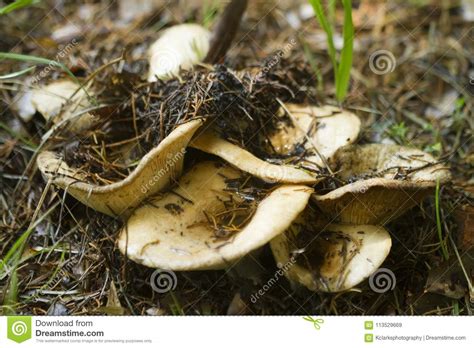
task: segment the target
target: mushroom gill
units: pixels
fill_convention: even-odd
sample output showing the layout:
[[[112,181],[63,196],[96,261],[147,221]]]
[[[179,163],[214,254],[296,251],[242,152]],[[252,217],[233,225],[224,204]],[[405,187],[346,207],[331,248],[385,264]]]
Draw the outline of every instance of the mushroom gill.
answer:
[[[65,190],[82,203],[100,212],[113,216],[126,215],[143,200],[147,197],[159,192],[169,185],[172,180],[178,178],[181,174],[185,151],[189,141],[194,133],[203,123],[199,120],[194,120],[177,127],[161,142],[141,159],[134,171],[124,179],[113,183],[101,186],[87,182],[86,175],[77,168],[72,168],[60,158],[59,154],[49,151],[44,151],[38,155],[37,164],[42,174],[56,185]]]
[[[313,199],[323,212],[340,222],[355,224],[371,224],[382,225],[402,215],[405,211],[419,203],[435,187],[438,180],[442,183],[450,179],[449,170],[430,155],[419,150],[396,145],[371,144],[367,145],[350,145],[339,149],[329,163],[336,173],[336,181],[344,185],[323,195],[313,195]]]
[[[177,271],[211,269],[219,269],[230,265],[253,250],[259,248],[284,231],[305,207],[312,192],[311,188],[299,185],[287,185],[278,187],[257,197],[242,191],[248,176],[230,166],[215,162],[200,162],[183,175],[175,188],[165,193],[160,194],[147,201],[130,216],[118,239],[118,248],[128,257],[138,263],[148,266]]]

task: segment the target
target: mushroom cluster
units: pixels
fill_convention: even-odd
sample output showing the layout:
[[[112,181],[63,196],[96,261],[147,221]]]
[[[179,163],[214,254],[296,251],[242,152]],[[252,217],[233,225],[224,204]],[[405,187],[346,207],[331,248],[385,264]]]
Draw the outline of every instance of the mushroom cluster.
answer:
[[[322,106],[291,104],[280,102],[281,108],[274,116],[274,126],[269,134],[253,134],[262,138],[262,151],[257,154],[226,137],[220,128],[198,116],[179,125],[140,160],[137,166],[126,178],[107,185],[97,185],[88,181],[86,173],[67,164],[58,153],[47,151],[40,153],[37,160],[38,167],[46,178],[87,206],[105,214],[124,218],[125,222],[117,241],[119,250],[132,260],[145,266],[178,271],[220,269],[228,267],[253,250],[269,244],[279,267],[292,261],[285,274],[289,280],[300,283],[313,291],[336,292],[354,287],[372,274],[383,262],[390,251],[391,239],[384,225],[421,201],[437,183],[449,180],[449,171],[431,156],[419,150],[393,145],[376,144],[354,145],[361,128],[361,121],[355,114],[334,106]],[[185,24],[165,30],[150,49],[149,81],[168,80],[200,63],[208,52],[210,33],[201,26]],[[47,98],[35,98],[35,108],[46,117],[61,120],[80,115],[71,121],[72,131],[83,129],[94,118],[86,112],[89,105],[81,92],[66,82],[56,82],[45,87],[42,92]],[[185,157],[186,149],[191,147],[211,155],[205,160]],[[69,85],[57,88],[58,84]]]

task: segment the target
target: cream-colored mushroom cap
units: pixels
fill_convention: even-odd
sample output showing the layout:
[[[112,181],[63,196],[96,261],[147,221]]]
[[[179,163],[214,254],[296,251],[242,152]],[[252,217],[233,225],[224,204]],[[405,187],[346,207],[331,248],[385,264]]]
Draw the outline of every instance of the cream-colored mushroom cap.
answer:
[[[296,165],[286,164],[273,164],[260,159],[245,149],[222,138],[213,130],[209,129],[195,137],[190,145],[200,150],[220,157],[239,169],[258,177],[268,182],[314,184],[322,180],[322,176],[318,175],[319,167],[324,164],[319,154],[325,159],[330,158],[337,149],[356,140],[360,130],[360,120],[353,114],[331,106],[318,107],[290,104],[285,107],[291,114],[290,124],[284,117],[281,110],[276,129],[268,138],[272,149],[279,155],[284,155],[290,153],[300,144],[304,144],[307,154]],[[314,151],[316,146],[319,155]],[[304,165],[305,169],[300,168]]]
[[[75,132],[78,132],[91,126],[95,118],[89,113],[83,111],[92,106],[84,89],[77,84],[69,80],[58,80],[46,85],[32,91],[31,103],[38,112],[41,113],[46,120],[50,120],[54,123],[58,123],[64,120],[70,119],[69,129]]]
[[[215,162],[201,162],[194,166],[179,181],[178,185],[170,192],[156,196],[133,213],[119,236],[118,246],[122,253],[136,262],[147,266],[178,271],[210,269],[220,269],[228,266],[251,251],[262,246],[284,231],[305,207],[312,192],[311,188],[299,185],[280,186],[271,192],[261,201],[249,202],[232,189],[242,176],[242,172],[238,171],[227,165]]]
[[[303,160],[306,166],[316,168],[315,163],[318,167],[325,165],[320,156],[316,152],[315,147],[324,159],[330,159],[335,152],[341,147],[353,143],[357,138],[359,134],[361,125],[360,119],[354,114],[348,111],[332,106],[326,105],[321,107],[313,106],[306,106],[295,104],[288,104],[284,106],[291,115],[289,122],[282,119],[286,114],[286,111],[282,108],[279,113],[279,117],[281,120],[277,125],[277,129],[269,138],[270,143],[275,152],[282,155],[290,153],[300,144],[304,144],[304,147],[307,152]]]
[[[321,180],[308,172],[290,165],[282,165],[272,164],[258,158],[249,152],[236,145],[223,139],[210,128],[194,138],[191,142],[190,146],[211,154],[218,156],[242,171],[249,173],[268,182],[277,183],[297,183],[312,184]]]
[[[143,200],[147,197],[161,191],[170,184],[171,180],[178,178],[181,174],[186,147],[193,134],[203,123],[199,120],[194,120],[177,127],[157,146],[145,155],[131,174],[124,179],[115,183],[101,186],[86,182],[85,175],[80,170],[69,167],[57,154],[49,151],[42,152],[38,155],[37,164],[42,173],[56,185],[62,188],[82,203],[100,212],[113,216],[126,215]]]
[[[357,285],[378,269],[389,253],[391,246],[391,239],[388,233],[383,227],[370,225],[345,225],[331,224],[320,230],[306,223],[302,225],[295,223],[288,230],[271,241],[271,248],[276,260],[288,279],[300,283],[312,291],[337,292],[349,289]],[[304,239],[303,245],[297,239]],[[296,221],[301,222],[301,218]]]
[[[395,145],[372,144],[368,145],[352,145],[341,148],[334,155],[331,161],[331,165],[338,179],[349,183],[326,194],[313,196],[316,203],[325,213],[338,221],[346,223],[383,225],[401,215],[407,210],[417,204],[435,187],[438,180],[442,183],[450,179],[450,174],[447,168],[441,164],[437,164],[436,160],[430,155],[419,150]]]
[[[149,50],[149,62],[150,66],[149,70],[148,81],[151,82],[157,81],[157,78],[161,80],[166,80],[178,76],[181,69],[185,70],[189,70],[196,64],[202,61],[208,52],[211,34],[208,30],[201,26],[196,24],[180,24],[163,30],[158,40],[153,43]]]

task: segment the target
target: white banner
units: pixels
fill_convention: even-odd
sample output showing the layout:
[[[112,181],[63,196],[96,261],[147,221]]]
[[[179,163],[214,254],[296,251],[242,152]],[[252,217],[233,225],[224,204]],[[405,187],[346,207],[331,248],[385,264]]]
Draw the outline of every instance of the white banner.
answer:
[[[134,347],[211,347],[240,348],[248,346],[283,347],[323,347],[317,344],[347,344],[353,347],[390,346],[403,344],[404,347],[437,346],[441,347],[474,346],[474,317],[397,317],[393,316],[357,317],[323,317],[315,315],[304,317],[297,316],[247,317],[240,316],[228,317],[211,316],[207,317],[121,317],[115,316],[87,317],[0,317],[0,347],[55,347],[114,347],[120,345]]]

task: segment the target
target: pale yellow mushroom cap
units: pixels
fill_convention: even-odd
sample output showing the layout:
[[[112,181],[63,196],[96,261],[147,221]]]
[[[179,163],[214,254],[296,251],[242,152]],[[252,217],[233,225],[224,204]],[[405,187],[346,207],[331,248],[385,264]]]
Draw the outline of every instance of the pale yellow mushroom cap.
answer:
[[[69,130],[78,132],[91,126],[95,118],[89,113],[83,111],[92,106],[84,89],[77,84],[69,80],[64,79],[53,82],[45,86],[32,90],[31,102],[33,106],[46,120],[50,120],[55,124],[68,119],[70,120]]]
[[[159,38],[153,43],[149,50],[149,62],[150,66],[149,70],[148,81],[151,82],[157,81],[157,78],[161,80],[166,80],[179,75],[180,70],[189,70],[196,64],[202,61],[208,52],[211,34],[208,30],[201,26],[196,24],[181,24],[169,28],[162,31]]]
[[[312,184],[318,182],[319,179],[307,172],[290,165],[282,165],[272,164],[260,159],[242,148],[223,139],[218,135],[214,133],[211,128],[202,133],[192,140],[190,146],[211,154],[218,156],[242,171],[249,173],[268,182],[279,183],[297,183]]]
[[[349,144],[356,140],[360,130],[360,120],[353,114],[331,106],[318,107],[290,104],[286,106],[297,124],[288,125],[286,121],[278,121],[276,130],[270,136],[269,140],[277,154],[285,154],[291,151],[299,144],[303,143],[308,152],[307,156],[299,161],[298,165],[282,164],[273,164],[263,160],[241,147],[221,138],[214,130],[209,129],[195,137],[190,145],[200,150],[220,157],[239,169],[272,183],[291,183],[314,184],[322,180],[322,177],[318,175],[318,166],[323,166],[323,162],[314,149],[315,146],[321,155],[326,159],[330,158],[339,147]],[[300,168],[301,164],[312,171]],[[305,134],[312,140],[307,142]]]
[[[177,179],[181,174],[186,147],[193,134],[203,123],[199,120],[194,120],[177,127],[157,146],[146,154],[140,161],[138,165],[130,175],[124,179],[115,183],[101,186],[92,184],[85,181],[85,176],[76,169],[70,167],[55,153],[46,150],[38,155],[37,164],[40,170],[46,178],[51,179],[53,183],[66,191],[84,204],[100,212],[113,216],[126,215],[143,200],[147,197],[161,191],[170,184],[173,179]]]
[[[368,277],[379,268],[389,253],[391,246],[391,237],[383,227],[370,225],[347,225],[337,224],[325,225],[312,220],[313,216],[306,210],[285,233],[278,236],[271,241],[271,248],[277,262],[284,271],[287,278],[303,285],[312,291],[337,292],[349,289],[357,285]]]
[[[128,257],[136,262],[147,266],[178,271],[205,269],[218,269],[230,266],[236,261],[251,251],[262,246],[284,231],[305,207],[312,192],[311,188],[299,185],[281,186],[272,191],[262,200],[255,203],[254,209],[242,207],[243,198],[230,188],[230,182],[241,177],[242,173],[229,166],[214,162],[200,162],[180,179],[178,185],[170,192],[159,195],[145,203],[132,214],[120,234],[117,247]],[[225,229],[221,220],[223,216],[227,217]],[[231,227],[246,222],[240,229]]]
[[[293,151],[298,144],[304,144],[304,148],[310,153],[303,160],[307,166],[317,168],[314,164],[316,164],[323,167],[324,163],[314,149],[315,146],[321,155],[326,159],[330,159],[335,152],[341,147],[353,143],[359,135],[361,124],[360,120],[356,115],[352,113],[333,106],[327,105],[321,107],[313,106],[306,106],[295,104],[287,104],[286,108],[290,112],[293,119],[291,123],[280,121],[277,125],[277,131],[270,135],[270,142],[274,150],[279,154],[283,155]],[[280,118],[286,114],[283,109],[280,109]],[[308,134],[308,138],[304,137]]]

